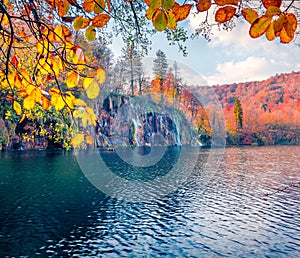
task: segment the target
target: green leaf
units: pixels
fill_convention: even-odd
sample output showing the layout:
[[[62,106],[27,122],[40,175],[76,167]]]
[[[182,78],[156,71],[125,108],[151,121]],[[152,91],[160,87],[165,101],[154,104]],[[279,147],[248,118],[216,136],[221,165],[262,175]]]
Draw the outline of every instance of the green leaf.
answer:
[[[86,30],[86,31],[85,35],[87,40],[90,41],[94,41],[96,37],[96,31],[94,26],[92,25],[90,25]]]
[[[174,6],[175,2],[175,0],[162,0],[162,7],[167,10],[172,8]]]
[[[154,14],[152,18],[152,21],[154,26],[158,31],[162,31],[166,29],[167,25],[167,17],[163,10],[158,9]]]

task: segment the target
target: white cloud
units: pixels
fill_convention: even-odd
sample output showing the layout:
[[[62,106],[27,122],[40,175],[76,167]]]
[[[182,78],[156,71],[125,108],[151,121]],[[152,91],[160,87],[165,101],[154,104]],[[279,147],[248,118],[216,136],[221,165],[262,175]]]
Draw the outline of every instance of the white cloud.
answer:
[[[300,70],[300,47],[293,43],[285,45],[281,44],[277,40],[270,42],[263,36],[257,39],[252,39],[249,35],[249,31],[250,25],[245,22],[237,22],[236,28],[229,32],[221,30],[213,29],[212,39],[208,44],[209,50],[215,53],[215,61],[216,65],[215,72],[211,71],[210,75],[202,76],[207,80],[209,85],[218,84],[259,80],[265,79],[277,73],[282,73]],[[190,26],[195,29],[201,21],[203,17],[197,15],[190,18]]]
[[[258,57],[250,56],[244,60],[237,62],[232,61],[230,62],[225,62],[218,64],[216,68],[217,72],[215,74],[208,76],[203,76],[209,85],[223,84],[227,83],[242,82],[258,80],[263,80],[277,73],[289,72],[293,70],[291,64],[287,63],[278,62],[274,60],[269,60],[262,57]]]

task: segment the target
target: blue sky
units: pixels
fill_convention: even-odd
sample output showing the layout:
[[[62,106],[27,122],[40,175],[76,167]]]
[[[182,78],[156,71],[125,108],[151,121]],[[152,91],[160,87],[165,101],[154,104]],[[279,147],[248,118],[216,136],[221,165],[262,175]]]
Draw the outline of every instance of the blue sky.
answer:
[[[156,50],[160,49],[165,52],[168,58],[176,61],[180,64],[186,65],[180,70],[180,75],[189,83],[201,85],[211,85],[267,79],[272,75],[294,71],[300,71],[300,47],[295,43],[285,44],[281,44],[276,41],[269,42],[264,36],[258,39],[251,39],[248,33],[250,25],[245,22],[240,22],[231,32],[213,30],[212,40],[209,42],[202,38],[187,41],[188,56],[184,57],[178,51],[177,46],[169,46],[164,33],[158,33],[153,39],[153,45],[149,57],[155,57]],[[192,14],[187,22],[184,23],[188,30],[193,31],[204,17],[201,13],[194,16]],[[147,71],[151,70],[150,59],[146,59]],[[173,61],[169,61],[171,66]]]

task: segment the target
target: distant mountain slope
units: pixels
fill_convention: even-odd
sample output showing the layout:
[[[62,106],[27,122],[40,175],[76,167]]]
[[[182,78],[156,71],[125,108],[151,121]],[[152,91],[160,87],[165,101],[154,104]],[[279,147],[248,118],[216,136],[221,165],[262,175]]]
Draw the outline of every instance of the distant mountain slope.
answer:
[[[242,134],[248,134],[259,135],[266,144],[275,144],[279,143],[294,144],[300,144],[299,134],[300,122],[300,72],[292,72],[292,73],[276,75],[264,81],[257,81],[242,83],[238,83],[212,86],[223,108],[226,120],[226,128],[228,132],[234,132],[236,128],[236,120],[234,114],[235,99],[238,98],[241,103],[243,111],[243,127]],[[202,95],[207,91],[204,87]],[[251,141],[248,136],[248,144]]]

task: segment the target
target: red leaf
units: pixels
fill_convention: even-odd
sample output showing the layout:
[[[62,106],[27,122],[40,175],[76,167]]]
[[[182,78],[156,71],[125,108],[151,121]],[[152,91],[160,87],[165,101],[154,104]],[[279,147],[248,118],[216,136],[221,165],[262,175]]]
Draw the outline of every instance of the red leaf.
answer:
[[[11,62],[14,66],[15,68],[19,68],[18,67],[19,62],[16,56],[13,56]]]

